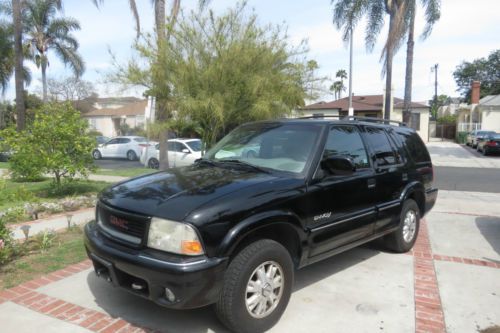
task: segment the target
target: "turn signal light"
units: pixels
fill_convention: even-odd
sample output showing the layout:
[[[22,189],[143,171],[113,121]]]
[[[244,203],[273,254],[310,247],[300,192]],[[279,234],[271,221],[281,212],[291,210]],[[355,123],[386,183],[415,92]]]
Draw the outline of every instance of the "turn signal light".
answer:
[[[193,255],[199,255],[203,254],[202,246],[200,242],[198,241],[182,241],[181,250],[182,254]]]

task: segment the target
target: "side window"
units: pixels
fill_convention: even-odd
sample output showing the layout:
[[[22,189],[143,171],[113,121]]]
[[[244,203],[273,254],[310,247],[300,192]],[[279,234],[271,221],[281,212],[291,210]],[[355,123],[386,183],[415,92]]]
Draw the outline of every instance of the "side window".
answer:
[[[126,138],[120,138],[118,143],[121,144],[126,144],[130,142],[130,139]]]
[[[424,144],[416,132],[398,132],[398,134],[402,139],[405,144],[408,151],[409,156],[413,159],[413,161],[417,163],[430,161],[430,157],[428,152]]]
[[[170,151],[177,152],[181,152],[183,147],[182,148],[182,144],[178,142],[168,142],[168,150]]]
[[[368,157],[360,135],[356,128],[351,126],[335,126],[332,127],[328,136],[323,155],[323,158],[337,155],[341,155],[349,157],[352,159],[357,169],[365,168],[369,167]]]
[[[400,163],[400,158],[396,151],[392,147],[388,137],[384,130],[384,129],[376,127],[366,127],[366,132],[367,142],[371,148],[374,154],[374,161],[378,167],[388,166],[398,164]]]
[[[117,144],[119,143],[119,139],[112,139],[110,140],[106,143],[107,145],[112,144]]]

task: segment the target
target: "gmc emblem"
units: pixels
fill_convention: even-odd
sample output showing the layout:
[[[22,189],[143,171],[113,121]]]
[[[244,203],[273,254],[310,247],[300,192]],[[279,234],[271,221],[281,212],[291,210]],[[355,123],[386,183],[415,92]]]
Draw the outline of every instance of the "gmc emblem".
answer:
[[[119,218],[115,216],[111,215],[110,218],[110,223],[122,229],[128,230],[129,229],[127,225],[128,223],[126,220]]]

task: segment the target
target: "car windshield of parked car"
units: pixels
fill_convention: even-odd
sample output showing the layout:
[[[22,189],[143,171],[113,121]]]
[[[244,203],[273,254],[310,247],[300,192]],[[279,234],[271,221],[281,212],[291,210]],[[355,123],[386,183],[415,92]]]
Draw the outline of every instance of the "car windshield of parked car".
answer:
[[[320,125],[309,124],[260,123],[241,126],[223,138],[220,142],[207,152],[204,159],[222,162],[227,161],[239,161],[263,169],[289,172],[298,174],[304,172],[308,161],[310,161],[321,130]]]
[[[189,141],[185,142],[191,149],[192,151],[196,152],[200,152],[202,148],[202,144],[201,140],[192,140],[194,141]]]

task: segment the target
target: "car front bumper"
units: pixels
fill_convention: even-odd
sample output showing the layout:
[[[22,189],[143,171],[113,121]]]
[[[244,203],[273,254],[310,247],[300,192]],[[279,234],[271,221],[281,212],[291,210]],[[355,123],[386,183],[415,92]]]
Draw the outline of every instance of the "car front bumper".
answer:
[[[149,299],[162,306],[175,309],[186,309],[202,307],[214,303],[218,298],[222,285],[227,263],[227,258],[210,258],[203,256],[192,258],[188,258],[160,253],[156,254],[141,250],[126,248],[111,241],[100,233],[95,223],[90,223],[85,226],[84,241],[88,256],[92,261],[97,275],[103,277],[113,285],[142,297]],[[168,288],[176,299],[169,298],[164,289]]]

